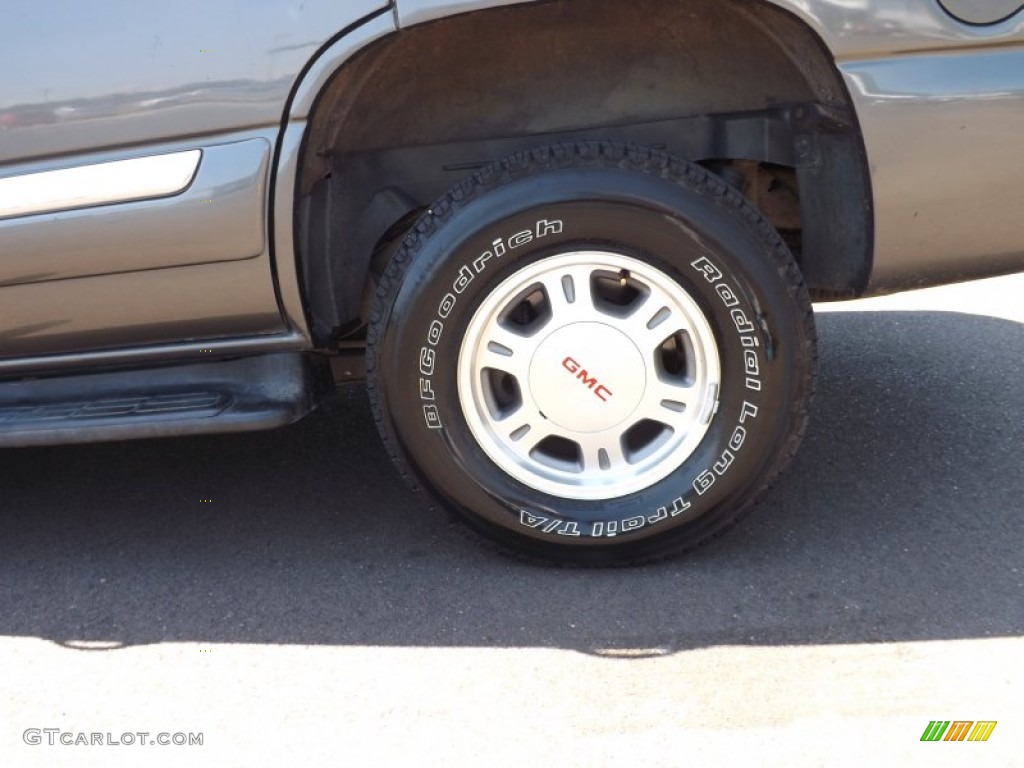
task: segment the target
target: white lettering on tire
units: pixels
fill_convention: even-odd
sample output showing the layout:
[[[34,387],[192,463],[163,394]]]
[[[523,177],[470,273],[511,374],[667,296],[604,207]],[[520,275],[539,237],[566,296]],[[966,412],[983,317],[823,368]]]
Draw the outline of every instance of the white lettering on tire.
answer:
[[[756,327],[743,309],[739,308],[739,294],[725,279],[723,271],[706,255],[690,264],[713,288],[729,313],[743,349],[743,366],[746,389],[752,392],[762,392],[761,366],[758,351],[761,347]],[[730,436],[727,446],[717,457],[711,466],[699,473],[692,483],[692,492],[697,497],[703,496],[730,470],[747,439],[748,432],[745,425],[759,415],[759,406],[745,400],[741,406],[738,422]],[[657,525],[681,516],[692,508],[692,500],[684,494],[679,496],[647,518],[631,518],[615,521],[604,521],[591,524],[590,536],[595,537],[612,537],[648,526]]]
[[[517,249],[548,236],[561,234],[564,229],[563,221],[542,219],[537,221],[533,229],[519,232],[507,238],[498,238],[493,241],[490,248],[468,264],[461,267],[452,285],[452,291],[445,294],[438,307],[437,317],[429,326],[426,339],[427,343],[420,351],[419,372],[422,376],[419,383],[420,398],[427,403],[423,408],[427,429],[436,430],[445,428],[439,410],[432,402],[436,399],[432,378],[435,370],[436,356],[434,349],[440,342],[444,333],[444,324],[456,307],[459,299],[477,276],[481,274],[492,260],[500,259],[511,250]],[[569,533],[558,532],[562,535],[580,535]]]

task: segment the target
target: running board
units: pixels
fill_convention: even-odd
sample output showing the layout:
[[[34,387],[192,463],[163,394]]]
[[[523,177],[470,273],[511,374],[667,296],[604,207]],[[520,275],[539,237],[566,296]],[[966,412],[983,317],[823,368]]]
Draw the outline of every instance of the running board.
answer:
[[[333,385],[328,364],[317,357],[295,353],[281,353],[234,360],[54,378],[0,382],[0,447],[34,446],[270,429],[292,423],[312,410]]]

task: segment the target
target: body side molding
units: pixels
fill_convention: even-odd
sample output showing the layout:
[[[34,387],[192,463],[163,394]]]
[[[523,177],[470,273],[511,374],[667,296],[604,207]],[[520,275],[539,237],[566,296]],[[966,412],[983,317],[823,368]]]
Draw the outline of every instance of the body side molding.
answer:
[[[165,197],[180,194],[190,185],[198,170],[202,154],[200,149],[184,151],[59,169],[0,178],[0,219]]]

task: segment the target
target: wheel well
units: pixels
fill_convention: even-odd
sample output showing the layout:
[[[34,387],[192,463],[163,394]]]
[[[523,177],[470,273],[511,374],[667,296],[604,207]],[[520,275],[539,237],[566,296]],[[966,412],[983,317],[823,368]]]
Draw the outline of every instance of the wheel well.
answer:
[[[824,44],[797,17],[757,0],[554,0],[478,11],[403,30],[367,48],[339,70],[319,98],[309,121],[298,185],[299,260],[314,334],[320,344],[359,331],[375,252],[401,229],[396,227],[474,169],[519,150],[570,138],[610,139],[660,147],[713,168],[751,197],[791,242],[812,292],[852,296],[864,288],[870,268],[872,235],[869,181],[862,142],[847,92]]]

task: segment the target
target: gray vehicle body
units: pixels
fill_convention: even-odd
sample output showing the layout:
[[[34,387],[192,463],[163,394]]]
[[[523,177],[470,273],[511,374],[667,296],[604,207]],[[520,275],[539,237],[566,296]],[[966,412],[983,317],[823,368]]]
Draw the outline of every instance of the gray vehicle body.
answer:
[[[395,152],[431,143],[449,179],[475,165],[442,160],[454,146],[471,146],[477,161],[485,146],[497,153],[575,132],[615,138],[619,122],[651,125],[667,115],[642,113],[625,95],[603,87],[598,124],[545,118],[544,103],[507,107],[516,118],[489,127],[483,119],[464,135],[455,129],[461,114],[479,112],[480,83],[439,76],[491,23],[516,46],[587,4],[600,11],[600,0],[507,3],[499,0],[260,0],[255,2],[111,0],[102,9],[68,0],[10,0],[0,36],[0,193],[55,170],[86,167],[115,176],[108,196],[70,203],[55,189],[28,210],[0,207],[0,378],[12,379],[116,365],[143,365],[272,352],[338,348],[339,329],[357,318],[375,239],[401,216],[431,201],[389,182],[361,207],[341,209],[376,163],[397,163]],[[849,297],[1020,269],[1024,259],[1024,152],[1024,12],[1014,0],[765,0],[735,3],[745,15],[770,6],[775,41],[785,48],[784,27],[812,47],[787,52],[793,67],[813,58],[829,63],[818,90],[851,110],[825,105],[821,117],[845,128],[793,129],[792,165],[809,180],[831,164],[830,130],[856,138],[856,152],[846,152],[846,175],[819,182],[823,205],[836,202],[817,249],[850,251],[845,278],[831,274],[827,255],[807,269],[821,297]],[[139,180],[107,163],[192,151],[203,153],[185,187],[139,199],[131,192]],[[688,0],[637,3],[637,15],[664,5],[671,17],[636,19],[636,30],[668,27],[687,17]],[[336,259],[359,212],[381,219],[356,253]],[[442,89],[465,96],[445,105],[450,131],[433,135],[427,101]],[[495,89],[539,76],[502,63]],[[657,67],[632,57],[630,73],[660,84]],[[697,136],[694,120],[705,119],[681,106],[675,115]],[[415,111],[413,130],[401,133],[405,109]],[[845,228],[847,240],[831,249],[826,238]],[[422,165],[415,159],[398,164],[407,177]],[[430,61],[408,61],[414,50],[432,51]],[[589,49],[597,70],[609,52]],[[472,72],[473,55],[465,54],[460,72]],[[571,77],[587,79],[586,61]],[[714,84],[716,72],[704,71],[702,82]],[[330,297],[348,293],[346,307]],[[366,83],[381,77],[381,92]]]

